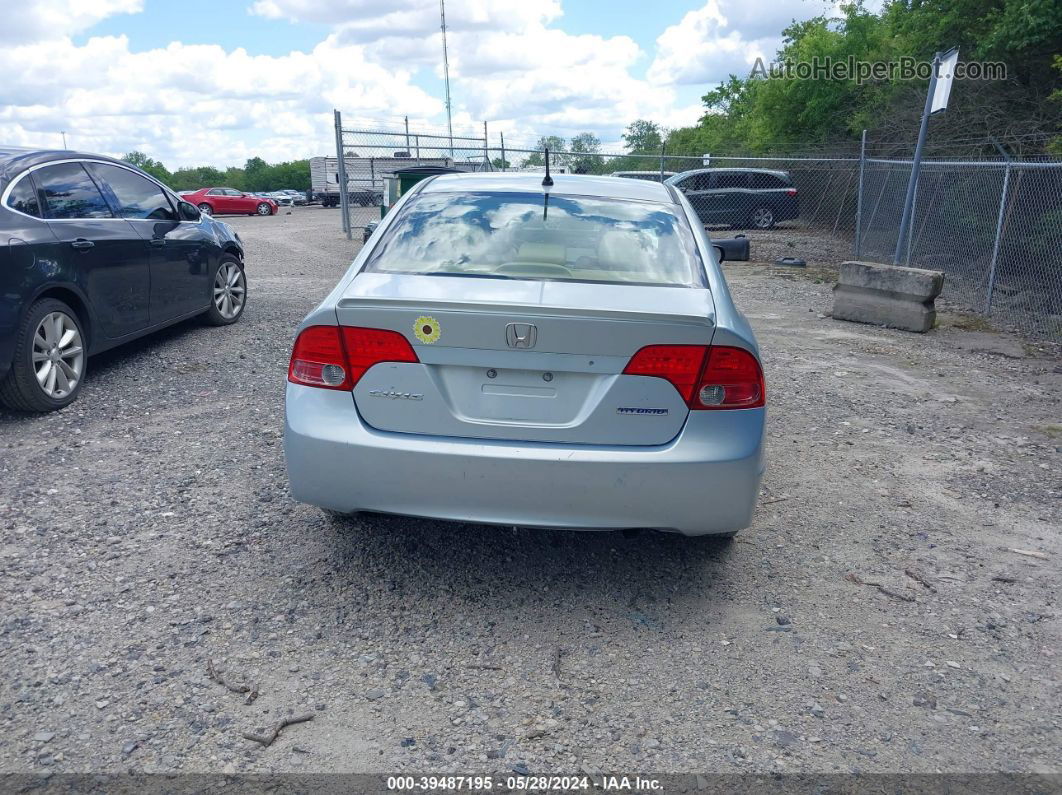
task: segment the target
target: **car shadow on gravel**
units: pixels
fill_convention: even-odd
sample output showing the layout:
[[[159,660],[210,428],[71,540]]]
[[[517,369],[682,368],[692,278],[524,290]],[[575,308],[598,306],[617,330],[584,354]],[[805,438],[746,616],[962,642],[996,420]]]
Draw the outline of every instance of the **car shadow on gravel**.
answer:
[[[154,352],[161,353],[167,344],[183,337],[196,330],[207,330],[208,328],[200,317],[193,317],[145,336],[92,356],[90,360],[86,382],[90,384],[94,376],[101,376],[114,369],[129,366],[137,356]]]
[[[655,622],[646,606],[665,602],[671,607],[702,600],[706,590],[717,587],[726,592],[738,577],[733,564],[741,541],[710,536],[690,538],[672,534],[645,531],[635,534],[607,531],[569,531],[501,527],[376,515],[363,515],[324,522],[321,532],[334,531],[334,570],[329,576],[364,583],[365,577],[377,577],[406,598],[431,600],[449,595],[488,607],[534,599],[590,609],[603,605],[627,615],[632,621],[652,627]]]

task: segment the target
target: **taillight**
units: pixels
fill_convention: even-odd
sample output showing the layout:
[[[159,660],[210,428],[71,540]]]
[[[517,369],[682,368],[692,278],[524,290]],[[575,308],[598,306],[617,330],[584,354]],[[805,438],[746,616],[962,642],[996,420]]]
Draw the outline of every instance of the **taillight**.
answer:
[[[797,195],[797,191],[795,188],[791,188],[786,191],[786,195],[792,197],[798,196]]]
[[[623,373],[627,375],[637,375],[663,378],[671,383],[679,392],[685,402],[690,402],[699,375],[703,368],[706,346],[682,345],[651,345],[638,350],[628,363]]]
[[[349,373],[351,380],[351,388],[356,385],[364,373],[375,364],[382,362],[396,362],[417,363],[419,359],[408,341],[401,333],[389,330],[354,327],[341,327],[349,366]]]
[[[728,409],[761,407],[765,405],[765,384],[761,367],[755,356],[744,349],[734,347],[714,346],[709,349],[706,363],[699,380],[694,402],[689,407],[696,409]]]
[[[765,387],[762,370],[755,356],[744,349],[724,346],[652,345],[641,349],[632,358],[624,370],[624,374],[664,378],[674,386],[690,408],[696,410],[753,408],[765,406]]]
[[[313,326],[304,330],[296,340],[289,365],[288,380],[296,384],[336,390],[351,390],[370,367],[380,362],[417,362],[418,358],[406,338],[396,331],[355,327]]]
[[[292,353],[289,368],[288,380],[293,383],[329,389],[348,390],[352,388],[339,328],[335,326],[312,326],[301,332],[296,340]]]

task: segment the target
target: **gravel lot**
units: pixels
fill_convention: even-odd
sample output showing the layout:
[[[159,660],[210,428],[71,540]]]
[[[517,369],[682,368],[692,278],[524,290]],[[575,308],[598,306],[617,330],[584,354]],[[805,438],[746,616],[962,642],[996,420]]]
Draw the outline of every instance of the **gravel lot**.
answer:
[[[82,397],[65,411],[45,416],[0,414],[0,769],[7,771],[579,771],[1060,771],[1060,471],[1062,367],[1047,351],[999,334],[965,331],[959,317],[924,337],[830,320],[830,274],[741,263],[727,267],[734,293],[756,328],[765,354],[771,411],[768,472],[754,526],[730,543],[663,536],[526,531],[391,518],[334,521],[287,495],[282,447],[283,385],[293,329],[341,275],[356,248],[338,233],[338,211],[312,207],[269,218],[231,218],[248,245],[249,308],[239,325],[216,330],[191,322],[92,360]],[[315,719],[288,728],[267,748],[241,735],[307,710]],[[252,703],[208,677],[208,658],[230,684],[255,683],[261,695]]]

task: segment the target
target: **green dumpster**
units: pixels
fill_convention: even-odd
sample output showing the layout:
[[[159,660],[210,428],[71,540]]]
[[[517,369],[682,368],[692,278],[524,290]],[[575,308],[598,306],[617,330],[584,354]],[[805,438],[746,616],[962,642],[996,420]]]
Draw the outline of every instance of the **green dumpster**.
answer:
[[[418,166],[394,171],[391,175],[384,176],[383,202],[381,208],[381,219],[393,204],[412,187],[421,181],[429,177],[441,174],[462,173],[457,169],[440,166]]]

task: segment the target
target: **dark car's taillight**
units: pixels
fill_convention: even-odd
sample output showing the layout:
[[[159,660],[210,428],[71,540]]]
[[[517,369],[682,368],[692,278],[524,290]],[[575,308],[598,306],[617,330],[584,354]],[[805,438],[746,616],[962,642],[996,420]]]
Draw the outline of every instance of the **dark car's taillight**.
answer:
[[[335,390],[351,390],[370,367],[381,362],[418,362],[419,360],[407,339],[400,333],[389,330],[339,326],[311,326],[301,332],[296,340],[289,365],[288,380],[297,384]]]
[[[641,349],[633,356],[624,370],[624,374],[657,377],[667,380],[675,387],[691,410],[711,410],[761,407],[765,405],[765,383],[759,362],[753,354],[741,348],[724,346],[666,345],[652,345]]]
[[[791,188],[787,190],[786,191],[786,195],[790,197],[794,197],[797,196],[797,191],[795,188]]]

